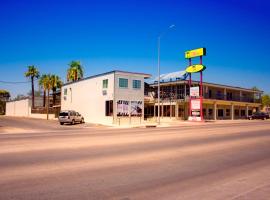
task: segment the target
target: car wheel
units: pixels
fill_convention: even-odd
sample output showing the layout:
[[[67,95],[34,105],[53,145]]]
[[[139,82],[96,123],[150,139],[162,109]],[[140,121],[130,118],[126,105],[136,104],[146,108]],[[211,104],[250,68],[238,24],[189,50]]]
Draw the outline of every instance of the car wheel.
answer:
[[[60,125],[63,125],[65,123],[61,122],[60,121]]]

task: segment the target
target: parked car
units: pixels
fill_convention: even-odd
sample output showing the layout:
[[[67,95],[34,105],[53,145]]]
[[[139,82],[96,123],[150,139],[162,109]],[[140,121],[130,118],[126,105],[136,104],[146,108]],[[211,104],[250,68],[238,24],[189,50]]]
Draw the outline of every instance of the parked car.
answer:
[[[247,117],[249,118],[247,119],[251,120],[256,119],[260,119],[264,120],[269,119],[269,114],[267,114],[263,112],[256,112],[251,115]]]
[[[72,110],[64,110],[59,113],[59,122],[62,126],[65,123],[69,123],[74,125],[76,123],[84,123],[84,119],[82,115],[77,112]]]

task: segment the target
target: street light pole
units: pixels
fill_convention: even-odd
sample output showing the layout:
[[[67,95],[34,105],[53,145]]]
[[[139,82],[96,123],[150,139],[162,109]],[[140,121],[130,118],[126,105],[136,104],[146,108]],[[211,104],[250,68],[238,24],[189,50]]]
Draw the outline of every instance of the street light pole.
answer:
[[[174,25],[172,25],[168,27],[168,29],[158,36],[158,121],[157,119],[158,123],[159,125],[160,123],[160,41],[162,36],[170,29],[176,26]]]
[[[161,34],[158,38],[158,124],[160,124],[160,42]]]

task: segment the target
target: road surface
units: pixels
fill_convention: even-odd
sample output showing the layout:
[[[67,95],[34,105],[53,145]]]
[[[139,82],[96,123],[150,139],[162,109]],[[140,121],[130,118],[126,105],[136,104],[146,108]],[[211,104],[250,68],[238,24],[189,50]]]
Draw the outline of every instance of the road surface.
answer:
[[[0,117],[0,199],[6,200],[13,199],[63,199],[67,200],[82,199],[117,199],[122,200],[145,199],[153,200],[160,199],[168,200],[172,199],[205,200],[211,199],[248,200],[270,200],[270,121],[240,121],[236,123],[211,123],[193,126],[189,125],[178,127],[156,128],[142,128],[120,129],[94,126],[90,125],[60,126],[57,122],[44,120],[4,117]]]

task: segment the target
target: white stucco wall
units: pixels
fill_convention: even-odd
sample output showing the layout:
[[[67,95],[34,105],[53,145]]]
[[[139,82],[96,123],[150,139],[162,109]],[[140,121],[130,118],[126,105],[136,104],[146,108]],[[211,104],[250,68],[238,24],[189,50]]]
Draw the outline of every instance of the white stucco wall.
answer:
[[[24,100],[11,101],[6,103],[6,116],[25,117],[37,118],[42,119],[46,119],[47,117],[47,115],[45,114],[41,114],[31,113],[31,99],[22,99]],[[39,106],[43,105],[43,101],[42,98],[37,97],[35,100],[35,106]],[[49,119],[55,119],[55,115],[53,114],[49,114]]]
[[[112,73],[103,76],[99,76],[79,81],[71,84],[65,85],[62,88],[61,106],[61,110],[74,110],[80,113],[84,118],[86,122],[102,124],[111,124],[113,120],[113,116],[105,116],[105,100],[113,100],[114,82],[114,74]],[[108,78],[108,89],[103,89],[103,80]],[[67,95],[65,95],[65,89],[67,89]],[[103,94],[103,90],[108,94]]]
[[[31,108],[30,105],[31,101],[28,99],[24,99],[22,100],[7,102],[6,105],[6,115],[9,116],[18,116],[25,117],[29,116],[31,112]]]
[[[137,74],[121,72],[116,71],[108,74],[92,77],[66,85],[62,86],[61,110],[74,110],[82,114],[86,122],[92,123],[105,124],[111,124],[113,123],[118,124],[119,120],[117,116],[117,101],[122,100],[129,101],[129,111],[131,110],[130,106],[132,101],[142,101],[142,113],[144,110],[144,74]],[[113,106],[114,116],[105,116],[105,104],[106,100],[113,100]],[[128,88],[119,88],[119,78],[124,78],[128,79]],[[133,89],[133,80],[141,80],[141,89]],[[143,120],[143,116],[139,119],[134,119],[137,117],[132,117],[132,120],[120,120],[126,123],[134,122],[138,123]],[[104,79],[108,79],[108,89],[103,89],[102,87]],[[65,96],[65,90],[66,89],[67,93]],[[106,90],[106,94],[102,93]]]
[[[142,120],[143,122],[144,110],[144,76],[139,74],[135,74],[118,72],[115,75],[115,102],[119,101],[117,100],[124,100],[129,101],[129,112],[131,112],[131,101],[142,101]],[[121,119],[122,124],[133,123],[140,123],[141,121],[141,119],[135,119],[140,117],[132,117],[132,119],[127,120]],[[124,78],[128,79],[128,88],[120,88],[119,85],[119,78]],[[134,88],[133,87],[133,80],[140,80],[141,82],[141,87],[140,89]],[[113,109],[116,111],[117,107],[116,102]],[[115,113],[115,118],[117,118],[116,114],[118,113]],[[119,121],[120,120],[117,120],[117,124]]]

